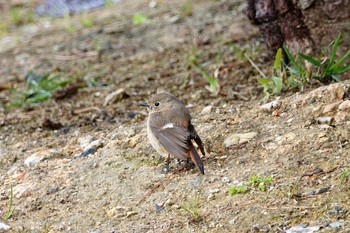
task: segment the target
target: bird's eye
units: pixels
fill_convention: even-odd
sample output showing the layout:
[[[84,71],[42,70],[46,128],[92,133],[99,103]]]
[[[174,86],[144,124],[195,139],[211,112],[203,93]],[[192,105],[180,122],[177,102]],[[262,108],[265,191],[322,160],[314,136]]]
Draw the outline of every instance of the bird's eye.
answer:
[[[158,107],[159,105],[160,107],[160,101],[159,103],[158,101],[154,103],[154,106]]]

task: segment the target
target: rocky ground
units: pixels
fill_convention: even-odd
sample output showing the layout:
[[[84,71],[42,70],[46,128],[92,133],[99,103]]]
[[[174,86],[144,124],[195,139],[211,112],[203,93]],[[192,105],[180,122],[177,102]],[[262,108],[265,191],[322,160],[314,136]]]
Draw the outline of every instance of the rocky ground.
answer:
[[[350,113],[350,86],[349,82],[309,87],[299,92],[289,92],[264,105],[262,89],[257,82],[259,74],[242,54],[248,54],[265,72],[269,72],[272,65],[267,60],[256,29],[250,25],[244,13],[246,1],[159,1],[154,8],[147,3],[134,0],[119,3],[97,11],[61,19],[38,19],[35,24],[23,25],[0,38],[0,103],[4,106],[14,102],[16,96],[11,89],[25,90],[25,77],[28,73],[57,75],[68,79],[77,90],[64,98],[53,98],[43,103],[17,108],[0,108],[0,231],[9,232],[348,232],[350,228],[350,172],[349,141]],[[203,159],[206,175],[201,175],[196,168],[181,170],[182,165],[172,160],[170,173],[162,174],[164,162],[148,143],[145,125],[147,112],[140,104],[151,94],[162,90],[172,92],[188,106],[193,117],[193,123],[205,144],[207,154]],[[190,65],[194,58],[210,73],[217,71],[220,85],[219,96],[212,92],[203,77]],[[147,21],[139,24],[132,20],[135,15],[147,16]],[[11,200],[11,192],[13,196],[11,217],[6,218]],[[91,25],[84,24],[84,17],[94,21]],[[233,194],[240,187],[241,193]]]

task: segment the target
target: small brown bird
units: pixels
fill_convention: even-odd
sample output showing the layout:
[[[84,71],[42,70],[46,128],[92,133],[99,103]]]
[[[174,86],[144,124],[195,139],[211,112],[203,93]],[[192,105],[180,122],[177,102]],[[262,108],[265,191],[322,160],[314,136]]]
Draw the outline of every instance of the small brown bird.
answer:
[[[140,104],[143,106],[147,106],[149,113],[147,123],[147,130],[149,141],[155,150],[161,155],[167,158],[167,168],[169,164],[169,155],[172,155],[181,160],[188,161],[189,157],[200,171],[204,176],[204,167],[200,157],[193,144],[192,140],[194,139],[204,157],[205,153],[203,144],[194,127],[191,123],[191,117],[189,112],[185,106],[173,95],[166,93],[160,93],[154,95],[150,98],[148,103]]]

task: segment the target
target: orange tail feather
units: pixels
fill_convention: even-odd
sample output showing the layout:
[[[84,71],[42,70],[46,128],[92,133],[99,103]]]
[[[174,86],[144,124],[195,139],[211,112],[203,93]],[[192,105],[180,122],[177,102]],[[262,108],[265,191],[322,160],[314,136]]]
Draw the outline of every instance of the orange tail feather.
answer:
[[[204,167],[200,157],[198,154],[198,153],[194,147],[192,143],[193,142],[190,142],[190,146],[188,147],[190,147],[189,154],[192,161],[196,166],[200,172],[204,175]]]

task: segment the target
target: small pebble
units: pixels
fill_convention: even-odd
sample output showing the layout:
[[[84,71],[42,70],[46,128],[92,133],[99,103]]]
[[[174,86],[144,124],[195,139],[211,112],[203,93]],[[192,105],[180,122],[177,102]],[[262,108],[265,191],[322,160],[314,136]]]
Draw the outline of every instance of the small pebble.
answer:
[[[213,183],[217,181],[219,179],[215,177],[211,177],[213,178],[208,179],[208,183]]]
[[[330,93],[332,98],[329,99],[335,99],[342,100],[344,96],[345,92],[346,89],[347,91],[347,87],[344,84],[340,83],[337,83],[330,85],[326,87],[327,91]]]
[[[310,226],[310,227],[305,224],[300,224],[295,226],[290,228],[291,229],[286,230],[286,233],[310,233],[314,232],[319,231],[319,228],[320,230],[321,226]]]
[[[347,212],[347,210],[342,208],[341,206],[335,205],[333,206],[326,212],[330,215],[335,216],[344,216]]]
[[[69,133],[70,129],[69,127],[63,127],[59,130],[61,130],[63,134],[65,134]]]
[[[33,183],[28,182],[26,183],[22,183],[17,185],[13,187],[13,196],[16,198],[20,198],[29,194],[32,189],[33,189],[34,185]]]
[[[292,141],[297,137],[296,133],[292,132],[290,132],[283,135],[283,136],[286,141]]]
[[[163,205],[161,204],[155,204],[155,208],[156,212],[161,212],[159,211],[163,210]]]
[[[287,123],[291,123],[294,119],[295,118],[291,118],[286,121]]]
[[[157,1],[152,0],[151,2],[150,0],[149,7],[152,8],[156,8],[157,6]]]
[[[324,187],[326,188],[322,188],[315,190],[315,193],[314,194],[316,195],[324,193],[329,191],[330,189],[330,187]]]
[[[236,223],[236,222],[238,218],[238,217],[234,218],[229,221],[229,224],[233,224]]]
[[[323,114],[330,112],[334,110],[339,106],[342,101],[338,101],[333,103],[332,103],[325,106],[323,112]]]
[[[103,107],[106,107],[109,103],[113,103],[121,100],[122,99],[127,97],[128,96],[125,91],[125,89],[121,88],[111,93],[106,96],[103,104]]]
[[[96,151],[96,149],[92,148],[90,148],[84,151],[80,154],[80,157],[88,157],[90,155],[94,154]]]
[[[227,184],[231,183],[231,182],[230,178],[226,177],[223,177],[222,180],[222,182]]]
[[[220,192],[220,189],[213,189],[208,191],[210,192],[208,193],[215,194]]]
[[[313,172],[313,174],[318,174],[324,172],[322,168],[316,168]]]
[[[224,140],[223,145],[226,149],[227,148],[240,143],[244,143],[249,141],[254,138],[257,134],[257,132],[248,132],[250,133],[237,134],[233,134],[229,136]]]
[[[135,137],[131,138],[128,140],[128,144],[130,148],[134,148],[137,144],[137,142],[135,138],[133,138]]]
[[[319,117],[316,119],[319,124],[326,124],[330,125],[332,123],[333,119],[333,117]]]
[[[47,159],[57,155],[60,155],[60,152],[54,149],[45,149],[47,150],[40,151],[33,154],[26,159],[25,159],[24,163],[26,167],[35,167],[37,164],[45,159]]]
[[[212,193],[210,193],[207,198],[208,201],[214,200],[215,199],[215,195]]]
[[[138,214],[138,213],[133,211],[129,211],[128,213],[127,211],[126,217],[128,218]]]
[[[281,101],[277,100],[275,100],[273,101],[260,106],[260,109],[264,110],[262,111],[273,112],[275,110],[280,108],[282,104]]]
[[[117,206],[115,207],[114,207],[108,210],[107,211],[106,213],[108,217],[112,218],[116,218],[123,217],[127,215],[127,211],[128,213],[130,210],[130,208],[121,206]]]
[[[1,223],[0,221],[0,229],[1,231],[5,230],[9,230],[10,228],[10,226],[9,226],[4,223]]]
[[[340,122],[345,120],[348,115],[349,117],[349,114],[345,111],[340,111],[342,112],[338,112],[334,117],[334,119],[336,122]]]
[[[167,199],[164,204],[164,206],[170,206],[174,205],[174,203],[171,199]]]
[[[58,188],[56,187],[49,187],[48,190],[48,194],[50,194],[54,193],[58,191]]]
[[[350,108],[350,100],[346,100],[342,102],[338,107],[339,110],[345,110]]]
[[[93,141],[84,148],[84,150],[88,150],[88,149],[92,148],[96,150],[101,147],[103,147],[104,143],[102,140],[97,140]]]
[[[338,228],[342,227],[343,224],[339,222],[332,222],[334,223],[330,223],[329,226],[332,228]]]
[[[169,23],[175,23],[179,22],[180,18],[180,17],[176,15],[174,16],[173,16],[168,19]]]
[[[205,107],[204,107],[201,113],[204,115],[209,114],[210,114],[212,110],[212,106],[210,105]]]

